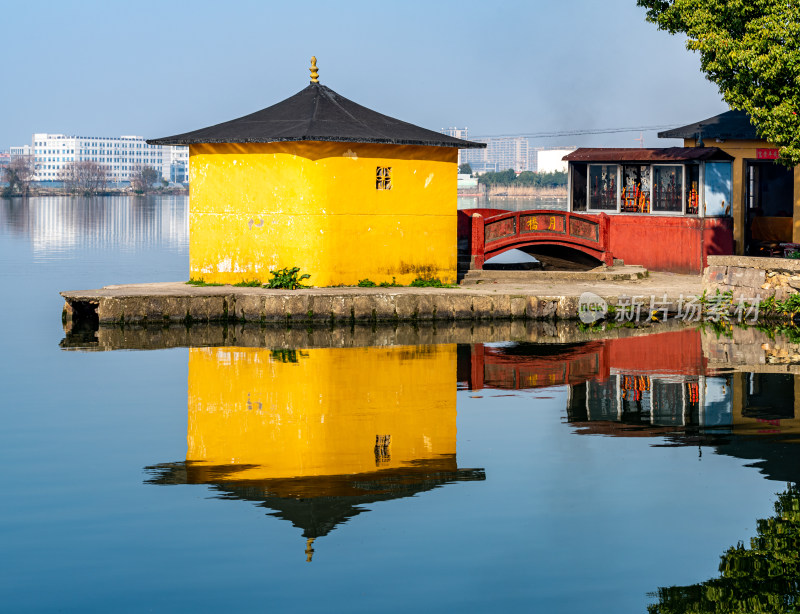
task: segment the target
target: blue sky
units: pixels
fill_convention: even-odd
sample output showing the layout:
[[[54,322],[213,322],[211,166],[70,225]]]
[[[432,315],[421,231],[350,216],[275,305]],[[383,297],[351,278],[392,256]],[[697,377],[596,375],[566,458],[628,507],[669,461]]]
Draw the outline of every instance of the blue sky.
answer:
[[[183,132],[242,116],[286,98],[308,85],[309,56],[317,55],[321,82],[352,100],[386,114],[436,130],[449,126],[468,126],[471,135],[553,132],[567,130],[687,124],[726,110],[716,87],[702,77],[697,55],[685,50],[684,38],[657,31],[633,0],[489,1],[275,2],[266,1],[118,2],[27,2],[4,0],[0,35],[6,54],[3,95],[0,99],[0,149],[30,142],[32,132],[102,135],[136,134],[151,138]],[[638,132],[540,140],[542,145],[637,146]],[[673,145],[649,132],[644,134],[647,146]]]

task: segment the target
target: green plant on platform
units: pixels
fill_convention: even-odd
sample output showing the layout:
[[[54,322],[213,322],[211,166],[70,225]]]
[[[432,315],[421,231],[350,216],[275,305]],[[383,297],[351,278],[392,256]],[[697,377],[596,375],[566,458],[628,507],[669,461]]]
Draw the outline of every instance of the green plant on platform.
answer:
[[[359,280],[357,286],[360,287],[376,287],[377,285],[376,283],[372,281],[367,278]]]
[[[410,283],[410,287],[424,287],[447,288],[452,288],[456,287],[456,285],[443,283],[439,278],[426,278],[418,277]]]
[[[387,282],[385,281],[380,283],[379,286],[382,287],[402,287],[402,284],[396,283],[396,279],[393,275],[391,282]]]
[[[214,283],[206,282],[201,279],[195,279],[193,278],[186,282],[184,282],[188,285],[199,287],[223,286],[225,284],[219,283]]]
[[[235,287],[262,287],[261,282],[256,280],[251,280],[249,281],[241,281],[231,285]]]
[[[285,268],[269,272],[274,277],[263,287],[278,289],[297,289],[311,287],[301,284],[302,280],[310,278],[309,274],[298,275],[300,270],[299,266],[290,268]]]

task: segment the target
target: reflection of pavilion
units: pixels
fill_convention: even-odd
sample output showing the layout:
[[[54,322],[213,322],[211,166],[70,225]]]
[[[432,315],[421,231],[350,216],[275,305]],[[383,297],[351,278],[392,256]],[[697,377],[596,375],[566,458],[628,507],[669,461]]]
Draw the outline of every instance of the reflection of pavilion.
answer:
[[[729,431],[731,422],[731,391],[729,378],[706,376],[707,361],[703,353],[700,332],[694,328],[680,331],[634,338],[618,339],[609,352],[607,377],[571,386],[567,408],[568,420],[583,434],[611,434],[619,436],[650,436],[685,427],[714,428],[715,432]]]
[[[213,485],[224,497],[256,501],[301,529],[309,541],[326,534],[338,524],[364,511],[363,504],[409,496],[455,481],[485,479],[481,469],[458,469],[456,461],[456,346],[451,344],[433,346],[308,349],[300,351],[253,348],[191,348],[189,362],[189,395],[188,448],[186,462],[150,466],[151,483],[168,484],[189,483]],[[309,559],[313,551],[309,542],[307,549]]]

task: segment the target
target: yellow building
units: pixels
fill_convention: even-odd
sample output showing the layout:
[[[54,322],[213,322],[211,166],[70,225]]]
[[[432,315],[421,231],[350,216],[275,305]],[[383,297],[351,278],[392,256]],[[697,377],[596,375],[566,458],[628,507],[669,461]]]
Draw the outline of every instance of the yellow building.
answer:
[[[283,350],[235,347],[195,348],[189,349],[187,462],[147,468],[157,476],[150,482],[166,484],[188,483],[212,485],[227,497],[257,502],[303,530],[304,538],[312,540],[325,534],[349,518],[363,512],[363,504],[405,497],[455,481],[485,479],[481,469],[459,469],[456,462],[456,344],[441,345]]]
[[[779,147],[758,137],[745,112],[732,110],[696,123],[659,133],[660,138],[682,138],[686,147],[716,147],[734,157],[732,168],[732,212],[734,223],[735,252],[740,255],[776,255],[780,253],[780,243],[800,243],[800,166],[790,169],[776,162]]]
[[[270,271],[298,266],[313,286],[355,284],[362,279],[408,283],[419,277],[437,277],[446,282],[455,282],[457,262],[457,150],[485,146],[428,130],[381,114],[354,103],[319,83],[314,58],[310,85],[292,97],[250,115],[188,133],[147,141],[151,144],[190,146],[190,277],[210,282],[270,281]]]

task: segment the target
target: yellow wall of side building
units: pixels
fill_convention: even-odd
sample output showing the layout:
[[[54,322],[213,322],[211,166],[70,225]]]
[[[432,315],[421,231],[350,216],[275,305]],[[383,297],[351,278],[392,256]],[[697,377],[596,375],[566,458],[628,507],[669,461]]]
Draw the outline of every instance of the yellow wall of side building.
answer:
[[[259,348],[193,348],[189,350],[187,460],[203,466],[229,466],[230,474],[216,476],[216,481],[265,480],[280,478],[358,474],[407,466],[422,460],[456,455],[456,345],[309,349],[291,353]],[[375,456],[376,436],[391,436],[379,463]]]
[[[704,144],[709,147],[717,147],[735,158],[733,162],[732,175],[733,184],[732,189],[732,215],[734,222],[734,230],[735,250],[738,255],[744,255],[746,213],[745,204],[746,187],[745,182],[745,169],[747,160],[757,160],[757,149],[778,149],[776,145],[760,140],[726,140],[722,142],[709,142]],[[794,168],[793,242],[800,243],[800,166]],[[696,147],[696,139],[684,139],[684,147]]]
[[[256,280],[266,283],[271,277],[268,271],[295,266],[311,276],[307,283],[317,286],[357,283],[361,279],[409,283],[417,277],[438,277],[444,282],[455,282],[457,261],[457,150],[450,148],[349,143],[288,142],[261,144],[203,144],[190,146],[190,272],[193,279],[222,283]],[[376,190],[376,167],[392,168],[392,189]]]

